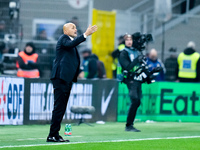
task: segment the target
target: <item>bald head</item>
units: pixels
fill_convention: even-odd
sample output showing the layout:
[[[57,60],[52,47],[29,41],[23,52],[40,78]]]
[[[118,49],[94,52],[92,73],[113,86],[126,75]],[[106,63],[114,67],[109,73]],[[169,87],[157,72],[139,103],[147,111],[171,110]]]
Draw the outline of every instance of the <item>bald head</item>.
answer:
[[[149,52],[149,57],[150,59],[155,61],[156,59],[157,61],[157,53],[156,49],[151,49],[150,54]]]
[[[189,43],[188,41],[187,47],[190,48],[195,49],[195,42],[191,41]]]
[[[76,25],[72,23],[67,23],[63,25],[63,33],[69,36],[74,38],[75,37],[77,36],[77,32]]]

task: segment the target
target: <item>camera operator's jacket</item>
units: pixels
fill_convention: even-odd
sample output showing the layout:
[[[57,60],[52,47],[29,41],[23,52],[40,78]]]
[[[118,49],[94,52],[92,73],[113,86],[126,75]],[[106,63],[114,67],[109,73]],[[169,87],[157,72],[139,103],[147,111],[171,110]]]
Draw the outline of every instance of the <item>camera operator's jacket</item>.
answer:
[[[124,50],[121,51],[118,60],[119,58],[119,61],[117,69],[117,76],[119,77],[125,69],[126,70],[128,71],[128,74],[135,71],[140,65],[140,64],[137,57],[139,56],[139,54],[137,50],[136,49],[128,48],[130,47],[125,47]]]

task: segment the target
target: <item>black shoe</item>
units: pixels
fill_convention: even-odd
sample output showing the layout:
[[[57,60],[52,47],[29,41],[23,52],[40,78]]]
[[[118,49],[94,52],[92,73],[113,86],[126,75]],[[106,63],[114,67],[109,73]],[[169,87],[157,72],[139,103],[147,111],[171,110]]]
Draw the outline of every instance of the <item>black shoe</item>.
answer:
[[[71,142],[68,140],[63,139],[59,134],[59,142]]]
[[[129,126],[125,128],[125,131],[137,132],[141,132],[141,130],[139,130],[132,126]]]
[[[46,142],[58,142],[58,140],[54,135],[53,137],[49,136],[48,135]]]
[[[65,140],[60,136],[57,137],[53,136],[54,137],[48,136],[46,142],[71,142],[69,140]]]

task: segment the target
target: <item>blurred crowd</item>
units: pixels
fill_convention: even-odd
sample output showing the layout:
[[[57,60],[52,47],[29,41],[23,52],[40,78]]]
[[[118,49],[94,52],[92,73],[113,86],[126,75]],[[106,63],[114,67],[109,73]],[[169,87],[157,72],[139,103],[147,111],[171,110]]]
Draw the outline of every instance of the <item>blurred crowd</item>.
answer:
[[[52,39],[49,38],[46,29],[42,27],[37,28],[36,35],[29,41],[24,44],[24,49],[18,49],[16,45],[16,41],[10,42],[14,39],[7,39],[8,35],[12,36],[8,31],[4,20],[0,20],[0,71],[1,75],[6,75],[22,77],[29,78],[49,78],[52,66],[53,60],[55,57],[55,45],[52,44]],[[79,78],[84,79],[89,79],[106,78],[106,72],[104,64],[102,61],[100,61],[97,55],[93,54],[91,49],[86,48],[79,52],[81,57],[82,62],[80,67],[80,71]],[[71,22],[75,24],[77,28],[77,34],[80,35],[83,33],[80,27],[78,18],[75,16],[70,19],[72,20],[67,20],[66,23]],[[58,26],[53,35],[53,39],[55,42],[58,40],[59,36],[63,34],[63,25]],[[49,70],[49,72],[46,71]]]
[[[196,51],[196,47],[194,42],[192,41],[188,41],[190,42],[186,43],[186,48],[179,54],[177,54],[177,50],[175,47],[171,47],[168,51],[169,57],[164,60],[166,61],[162,62],[159,58],[158,56],[158,52],[159,51],[154,48],[153,48],[148,52],[147,50],[146,57],[146,63],[148,67],[149,71],[151,71],[155,68],[158,67],[162,68],[159,73],[156,77],[155,81],[159,81],[180,82],[200,82],[200,69],[199,65],[200,61],[199,62],[200,54]],[[123,50],[125,46],[124,41],[124,37],[123,35],[118,38],[118,48],[112,52],[113,61],[112,65],[113,77],[116,78],[116,74],[118,61],[119,52]]]
[[[51,69],[53,60],[55,56],[55,48],[48,38],[46,30],[42,28],[37,31],[37,35],[33,37],[33,41],[25,43],[24,50],[20,50],[14,46],[16,45],[11,42],[6,41],[6,24],[4,20],[0,20],[0,70],[1,74],[10,75],[15,75],[20,77],[33,78],[49,77]],[[195,42],[190,41],[186,44],[186,48],[179,54],[177,54],[177,50],[175,47],[171,47],[168,51],[169,57],[164,60],[164,63],[159,59],[158,54],[159,50],[153,48],[146,53],[146,62],[148,67],[150,71],[157,67],[161,67],[162,68],[159,74],[156,78],[156,81],[164,81],[187,82],[199,82],[200,80],[199,54],[196,50]],[[92,53],[92,49],[84,48],[80,53],[81,58],[82,62],[81,62],[79,78],[84,79],[102,79],[106,78],[106,70],[103,62],[99,59],[97,55]],[[124,37],[123,35],[118,38],[118,47],[112,53],[113,62],[111,67],[113,74],[113,78],[116,78],[118,61],[118,54],[125,48],[124,41]],[[78,35],[82,34],[82,31],[80,27],[79,22],[77,17],[72,17],[70,21],[65,22],[73,22],[77,27],[77,31]],[[59,26],[56,30],[54,34],[54,40],[56,41],[62,33],[62,26]],[[47,76],[44,76],[45,72],[45,65],[49,71]]]

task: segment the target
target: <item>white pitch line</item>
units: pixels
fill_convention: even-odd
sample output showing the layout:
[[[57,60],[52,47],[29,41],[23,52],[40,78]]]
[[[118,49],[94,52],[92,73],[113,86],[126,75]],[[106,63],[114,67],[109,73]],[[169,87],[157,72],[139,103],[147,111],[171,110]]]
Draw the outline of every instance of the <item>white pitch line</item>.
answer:
[[[42,146],[57,145],[75,144],[93,143],[100,143],[115,142],[122,142],[135,141],[139,141],[154,140],[170,139],[180,139],[195,138],[200,138],[200,136],[185,136],[181,137],[174,137],[158,138],[149,138],[137,139],[133,139],[119,140],[115,140],[99,141],[95,141],[89,142],[85,141],[81,142],[75,142],[63,143],[59,143],[43,144],[27,145],[19,145],[11,146],[13,145],[7,146],[1,146],[0,148],[8,148],[23,147],[31,147]]]
[[[47,138],[28,138],[26,139],[17,139],[15,140],[19,141],[32,140],[45,139]]]
[[[20,141],[33,140],[38,140],[42,139],[42,140],[47,138],[28,138],[26,139],[17,139],[15,140]],[[67,138],[72,138],[81,137],[83,136],[67,136]]]

